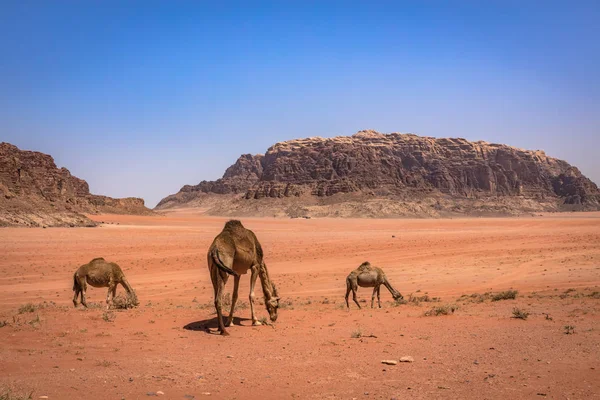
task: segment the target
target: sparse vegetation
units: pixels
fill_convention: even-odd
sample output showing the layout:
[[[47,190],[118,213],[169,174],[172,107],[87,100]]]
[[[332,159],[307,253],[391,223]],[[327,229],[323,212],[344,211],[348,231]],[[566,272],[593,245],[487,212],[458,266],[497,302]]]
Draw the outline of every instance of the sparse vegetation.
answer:
[[[509,291],[505,291],[498,293],[495,294],[491,296],[492,301],[508,300],[512,299],[516,299],[518,292],[517,290],[507,290]]]
[[[120,294],[113,298],[113,307],[116,309],[126,309],[133,308],[137,305],[135,300],[132,299],[131,296],[127,296],[122,294]]]
[[[440,298],[436,297],[430,297],[426,294],[422,296],[415,296],[411,293],[406,303],[412,303],[418,305],[423,302],[440,302],[441,300]],[[400,302],[403,300],[398,300],[396,301]]]
[[[352,331],[351,336],[351,338],[358,338],[362,337],[362,333],[360,329],[359,328]]]
[[[39,315],[40,314],[36,314],[36,318],[33,319],[28,322],[31,326],[35,327],[35,326],[40,324],[41,322]]]
[[[29,394],[25,395],[26,394],[15,394],[10,390],[1,390],[0,393],[0,400],[31,400],[33,392]]]
[[[19,307],[18,313],[21,314],[27,313],[31,313],[35,311],[37,307],[33,304],[32,303],[28,303]]]
[[[113,362],[106,360],[101,360],[103,361],[98,361],[96,364],[96,366],[109,367],[114,364]]]
[[[512,318],[526,320],[530,314],[530,313],[524,310],[518,308],[514,308],[512,312]]]
[[[564,328],[565,334],[569,335],[570,334],[574,334],[575,326],[571,325],[565,325]]]
[[[548,320],[552,321],[553,319],[548,313],[544,313],[546,321],[547,320]]]
[[[106,322],[113,322],[116,318],[116,316],[114,312],[105,311],[102,315],[102,319]]]
[[[2,321],[0,321],[0,328],[4,327],[8,325],[8,322],[4,320]]]
[[[445,305],[441,306],[436,306],[429,310],[424,313],[425,316],[431,316],[448,315],[455,312],[458,308],[456,305]]]

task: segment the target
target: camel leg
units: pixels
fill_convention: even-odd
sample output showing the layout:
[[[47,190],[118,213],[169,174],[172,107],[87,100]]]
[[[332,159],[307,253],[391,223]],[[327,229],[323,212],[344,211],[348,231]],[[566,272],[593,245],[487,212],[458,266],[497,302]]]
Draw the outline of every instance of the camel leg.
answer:
[[[377,293],[378,307],[381,308],[380,295],[380,286],[377,286]]]
[[[374,301],[378,287],[376,286],[375,285],[372,295],[371,308],[374,308]]]
[[[361,309],[361,307],[357,299],[356,292],[356,291],[353,287],[352,289],[353,297],[353,301],[355,302],[359,309]]]
[[[347,289],[345,297],[345,299],[347,306],[348,311],[349,309],[349,295],[351,291],[351,287],[350,284],[347,284]]]
[[[114,294],[116,291],[116,284],[114,281],[110,281],[107,294],[106,300],[107,306],[107,311],[112,306],[113,302]],[[111,296],[112,294],[112,298]]]
[[[238,298],[238,293],[240,278],[240,276],[235,276],[234,279],[234,287],[233,291],[231,309],[228,321],[227,320],[226,326],[228,327],[232,325],[235,306]]]
[[[81,297],[81,304],[85,307],[87,308],[86,296],[87,284],[85,278],[79,278],[80,291]]]
[[[249,300],[251,312],[252,325],[257,326],[262,325],[257,319],[255,315],[254,308],[254,301],[255,297],[254,293],[254,289],[258,275],[259,266],[257,265],[251,267],[250,289]]]
[[[225,330],[222,318],[222,310],[221,306],[222,300],[222,294],[224,286],[224,281],[220,274],[217,266],[211,264],[210,269],[214,292],[214,303],[217,314],[218,328],[221,335],[226,336],[230,334]]]

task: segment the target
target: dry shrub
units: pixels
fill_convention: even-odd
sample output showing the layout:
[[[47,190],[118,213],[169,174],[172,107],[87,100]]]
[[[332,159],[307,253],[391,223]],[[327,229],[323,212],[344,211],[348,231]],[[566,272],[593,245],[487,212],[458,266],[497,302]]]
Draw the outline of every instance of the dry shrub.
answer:
[[[512,312],[512,318],[526,320],[528,317],[530,313],[524,310],[518,308],[514,308]]]
[[[503,300],[516,299],[518,292],[517,290],[510,290],[502,292],[493,295],[492,297],[492,301],[498,301]]]
[[[425,316],[431,316],[448,315],[455,312],[458,308],[456,305],[445,305],[441,306],[436,306],[429,310],[424,313]]]
[[[136,307],[139,304],[136,297],[135,296],[131,296],[120,294],[113,298],[113,307],[116,309],[128,309]]]

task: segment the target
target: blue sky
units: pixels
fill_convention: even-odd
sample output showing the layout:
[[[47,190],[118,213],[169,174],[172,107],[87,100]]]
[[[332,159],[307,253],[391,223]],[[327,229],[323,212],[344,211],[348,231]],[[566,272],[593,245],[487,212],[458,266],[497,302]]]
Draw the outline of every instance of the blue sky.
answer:
[[[263,153],[275,142],[302,137],[350,135],[362,129],[499,142],[530,149],[544,149],[549,155],[567,160],[600,185],[600,9],[600,3],[579,1],[297,1],[257,2],[147,1],[24,1],[0,1],[0,139],[24,148],[48,153],[75,175],[88,181],[92,192],[116,197],[135,196],[144,198],[150,207],[185,184],[218,178],[242,153]]]

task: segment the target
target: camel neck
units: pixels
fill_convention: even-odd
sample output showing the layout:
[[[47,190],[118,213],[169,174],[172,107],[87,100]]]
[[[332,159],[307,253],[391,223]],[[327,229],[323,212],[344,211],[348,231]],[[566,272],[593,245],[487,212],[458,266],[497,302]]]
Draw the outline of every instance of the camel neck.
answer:
[[[260,268],[259,271],[259,276],[261,283],[263,293],[266,299],[269,300],[274,297],[274,294],[273,285],[270,279],[266,265],[263,264]]]

